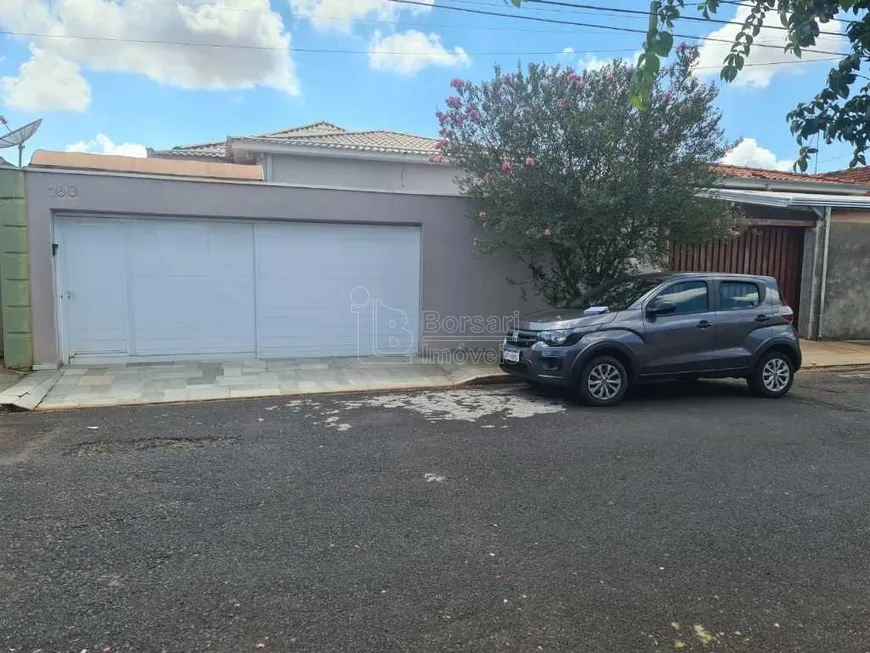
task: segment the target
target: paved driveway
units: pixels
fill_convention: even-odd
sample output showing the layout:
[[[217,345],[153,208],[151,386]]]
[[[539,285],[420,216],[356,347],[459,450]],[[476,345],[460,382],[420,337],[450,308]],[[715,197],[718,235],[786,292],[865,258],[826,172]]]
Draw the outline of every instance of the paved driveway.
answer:
[[[589,410],[517,387],[292,401],[258,400],[0,416],[0,645],[20,651],[331,651],[867,651],[870,640],[870,510],[869,374],[802,374],[794,395],[781,401],[752,400],[739,385],[709,383],[686,389],[676,383],[646,390],[616,410]]]

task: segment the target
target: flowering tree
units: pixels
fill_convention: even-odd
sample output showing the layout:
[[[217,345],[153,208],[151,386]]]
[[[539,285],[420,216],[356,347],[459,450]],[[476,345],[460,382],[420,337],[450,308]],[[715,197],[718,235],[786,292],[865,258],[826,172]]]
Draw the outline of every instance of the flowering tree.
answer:
[[[439,152],[429,160],[434,163],[447,161],[465,171],[459,181],[462,192],[473,201],[473,218],[481,224],[483,234],[477,243],[482,252],[503,251],[529,267],[537,293],[553,305],[565,305],[590,288],[664,259],[670,242],[688,242],[724,235],[737,220],[725,203],[700,197],[697,191],[714,187],[718,178],[708,164],[722,158],[728,148],[719,125],[720,115],[714,107],[715,87],[701,84],[689,70],[697,57],[697,50],[681,45],[675,62],[663,70],[652,92],[650,104],[641,112],[630,104],[633,67],[618,59],[598,71],[577,72],[560,66],[535,65],[507,74],[497,67],[492,80],[479,84],[453,80],[454,95],[446,99],[446,109],[436,114],[441,126]]]

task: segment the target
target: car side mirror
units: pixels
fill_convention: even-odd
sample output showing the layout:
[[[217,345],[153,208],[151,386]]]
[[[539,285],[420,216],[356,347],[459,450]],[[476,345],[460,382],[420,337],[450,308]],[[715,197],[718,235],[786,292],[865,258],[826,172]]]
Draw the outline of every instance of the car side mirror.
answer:
[[[676,303],[669,301],[663,300],[657,302],[653,305],[648,305],[646,311],[646,312],[649,317],[653,317],[670,314],[676,312]]]

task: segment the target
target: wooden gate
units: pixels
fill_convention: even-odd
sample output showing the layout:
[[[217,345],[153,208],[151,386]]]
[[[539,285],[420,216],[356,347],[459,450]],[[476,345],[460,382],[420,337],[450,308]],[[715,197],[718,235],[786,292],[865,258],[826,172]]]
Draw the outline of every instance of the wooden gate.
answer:
[[[675,271],[720,272],[773,276],[777,279],[783,300],[794,310],[796,319],[799,308],[800,299],[804,238],[804,229],[792,227],[751,227],[739,237],[713,240],[696,245],[672,245],[670,255],[670,268]]]

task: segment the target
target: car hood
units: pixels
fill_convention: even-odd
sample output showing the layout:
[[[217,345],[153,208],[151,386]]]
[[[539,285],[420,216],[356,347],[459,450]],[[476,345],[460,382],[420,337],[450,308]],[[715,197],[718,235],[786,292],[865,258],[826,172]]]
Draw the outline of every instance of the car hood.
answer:
[[[553,308],[526,315],[520,318],[518,325],[519,329],[537,331],[588,327],[594,329],[610,322],[615,318],[617,312],[606,312],[598,314],[590,314],[579,308]]]

